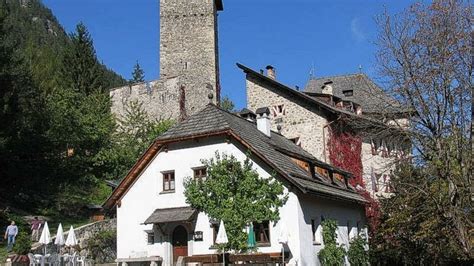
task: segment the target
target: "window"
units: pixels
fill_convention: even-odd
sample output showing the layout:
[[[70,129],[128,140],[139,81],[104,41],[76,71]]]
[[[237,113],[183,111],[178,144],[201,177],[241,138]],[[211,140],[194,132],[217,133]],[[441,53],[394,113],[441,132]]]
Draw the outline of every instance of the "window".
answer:
[[[311,220],[312,232],[312,238],[313,244],[317,245],[321,245],[323,241],[322,240],[322,226],[318,219],[313,219]]]
[[[349,240],[353,240],[354,238],[358,236],[358,223],[360,222],[357,222],[357,225],[354,225],[353,222],[349,221],[348,222],[348,230]]]
[[[297,137],[293,138],[288,139],[297,145],[297,146],[301,147],[301,142],[300,137]]]
[[[343,92],[344,96],[349,97],[349,96],[353,96],[353,90],[344,90]]]
[[[321,245],[323,242],[322,231],[322,227],[321,222],[324,221],[324,217],[322,215],[320,219],[316,218],[315,218],[311,220],[312,234],[312,240],[314,245]]]
[[[174,171],[166,171],[168,172],[163,172],[163,191],[174,191],[175,189],[175,178]]]
[[[155,243],[154,232],[153,230],[146,230],[147,238],[147,244],[151,244],[150,245]]]
[[[272,112],[274,117],[281,116],[285,115],[286,113],[285,107],[282,103],[281,105],[278,105],[272,106]]]
[[[202,180],[206,178],[207,176],[207,168],[205,167],[198,167],[200,168],[195,168],[193,169],[194,175],[194,179],[197,180]]]
[[[253,225],[255,233],[256,241],[259,244],[265,244],[270,243],[270,234],[269,221],[264,221],[260,223],[254,222]]]
[[[220,224],[216,221],[216,222],[211,224],[211,226],[213,233],[213,243],[215,246],[216,242],[215,243],[219,229]]]

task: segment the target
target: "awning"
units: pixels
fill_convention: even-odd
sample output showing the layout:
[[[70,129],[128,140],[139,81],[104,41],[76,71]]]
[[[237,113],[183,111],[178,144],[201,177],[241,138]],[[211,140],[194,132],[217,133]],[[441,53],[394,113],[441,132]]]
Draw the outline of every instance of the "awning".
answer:
[[[180,208],[175,208],[157,209],[147,218],[144,224],[154,224],[174,222],[181,222],[183,221],[188,222],[194,219],[198,211],[190,207],[178,207]]]

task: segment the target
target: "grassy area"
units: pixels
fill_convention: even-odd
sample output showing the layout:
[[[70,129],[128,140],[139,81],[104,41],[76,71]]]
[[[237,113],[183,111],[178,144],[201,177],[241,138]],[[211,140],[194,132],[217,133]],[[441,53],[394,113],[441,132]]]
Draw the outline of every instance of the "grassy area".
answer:
[[[5,241],[4,241],[0,242],[0,243],[2,246],[0,248],[0,266],[2,263],[3,265],[6,260],[8,254],[6,249],[6,245]]]

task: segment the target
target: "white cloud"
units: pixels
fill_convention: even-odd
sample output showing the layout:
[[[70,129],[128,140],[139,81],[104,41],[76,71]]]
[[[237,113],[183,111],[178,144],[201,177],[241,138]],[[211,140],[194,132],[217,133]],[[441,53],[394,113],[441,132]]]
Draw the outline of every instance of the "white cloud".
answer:
[[[353,18],[350,25],[351,31],[353,37],[357,42],[361,42],[365,40],[366,39],[365,34],[361,28],[359,18]]]

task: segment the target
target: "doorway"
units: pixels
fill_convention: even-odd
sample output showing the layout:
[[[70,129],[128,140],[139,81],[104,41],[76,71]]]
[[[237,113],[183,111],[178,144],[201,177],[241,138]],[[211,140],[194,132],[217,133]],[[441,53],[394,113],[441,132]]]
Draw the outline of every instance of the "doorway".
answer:
[[[187,231],[183,226],[179,225],[174,229],[172,235],[173,257],[173,262],[174,264],[177,260],[179,256],[188,256],[188,235]]]

